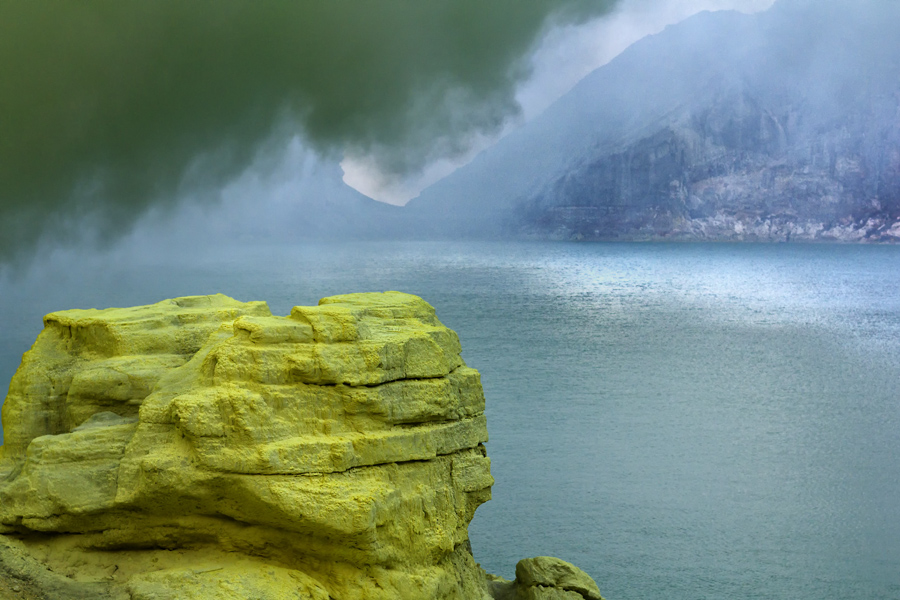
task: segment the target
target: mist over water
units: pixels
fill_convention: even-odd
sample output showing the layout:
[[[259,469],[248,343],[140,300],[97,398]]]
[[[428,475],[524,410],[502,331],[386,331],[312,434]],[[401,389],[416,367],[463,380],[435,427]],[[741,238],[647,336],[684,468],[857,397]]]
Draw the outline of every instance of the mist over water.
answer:
[[[555,23],[574,23],[606,13],[613,0],[520,0],[514,3],[471,0],[417,3],[404,0],[248,3],[231,0],[203,3],[161,0],[151,3],[124,0],[117,2],[5,2],[0,5],[0,206],[6,218],[0,222],[0,260],[27,257],[43,236],[57,242],[85,241],[84,228],[101,237],[114,237],[154,206],[170,206],[187,193],[203,191],[210,195],[249,165],[258,151],[273,140],[303,134],[316,150],[333,155],[345,152],[370,155],[386,173],[405,173],[434,158],[456,154],[465,149],[469,135],[497,130],[519,108],[514,97],[516,83],[528,75],[526,56],[545,30]]]
[[[5,320],[0,352],[0,385],[5,387],[20,358],[40,330],[42,315],[52,310],[145,304],[180,295],[222,292],[242,300],[265,299],[276,315],[331,294],[395,289],[420,295],[435,306],[439,319],[460,334],[465,362],[481,371],[486,397],[495,498],[479,509],[469,531],[476,558],[489,571],[512,578],[515,561],[529,555],[556,555],[579,565],[596,578],[605,597],[612,599],[763,599],[810,600],[828,597],[894,600],[900,596],[900,416],[900,248],[871,246],[598,244],[321,243],[198,252],[183,258],[153,254],[55,255],[39,271],[0,280],[0,310]]]
[[[167,0],[152,4],[58,3],[52,12],[40,3],[0,4],[0,390],[4,391],[47,314],[56,310],[149,304],[170,297],[221,292],[242,300],[266,300],[276,315],[334,294],[395,289],[420,295],[436,307],[438,318],[460,334],[465,361],[483,374],[495,498],[479,509],[469,531],[476,558],[488,571],[512,578],[517,559],[554,554],[587,570],[608,600],[900,598],[900,247],[796,245],[350,242],[345,238],[397,234],[397,214],[342,185],[339,159],[357,159],[391,185],[440,158],[455,160],[478,140],[492,140],[521,114],[530,118],[528,96],[549,93],[540,73],[563,69],[595,33],[649,28],[641,11],[769,5],[770,0],[533,0],[511,3],[336,2],[313,4],[219,2],[214,19],[203,6]],[[892,22],[897,1],[781,0],[783,22],[787,43],[754,71],[766,85],[803,76],[808,129],[847,113],[864,125],[877,122],[866,113],[849,114],[837,100],[868,94],[891,123],[896,87],[875,68],[897,64],[893,38],[848,42],[840,31]],[[451,215],[474,215],[460,204],[497,202],[499,185],[526,182],[549,163],[536,152],[509,171],[489,166],[471,188],[445,188],[447,201],[426,222],[448,232]],[[642,102],[682,102],[670,94],[631,93],[621,84],[630,67],[603,87],[632,111]],[[723,58],[726,44],[699,26],[687,37],[697,49],[696,67]],[[626,109],[601,122],[573,126],[586,135],[628,123]],[[696,99],[699,86],[688,78],[675,78],[685,100]],[[734,47],[753,65],[766,45]],[[606,13],[608,29],[592,29],[586,20]],[[847,72],[868,85],[840,85]],[[596,46],[612,57],[615,37]],[[77,245],[98,242],[108,245],[96,252]],[[878,151],[869,134],[861,153]],[[571,114],[599,106],[590,98]],[[672,82],[671,69],[660,70],[660,81]],[[343,241],[294,243],[329,236]],[[799,62],[797,49],[817,48]],[[562,132],[567,151],[576,137]],[[550,147],[544,131],[535,147]]]
[[[126,0],[114,3],[4,3],[0,8],[0,211],[0,261],[29,261],[36,250],[118,240],[142,217],[201,199],[206,206],[218,206],[224,190],[249,169],[265,174],[272,147],[282,151],[298,137],[323,159],[356,166],[347,180],[373,196],[400,204],[496,140],[497,136],[538,113],[593,68],[604,63],[632,41],[698,11],[708,9],[762,10],[774,0],[528,0],[488,3],[471,0],[424,4],[405,1],[249,4],[223,0],[212,6],[163,0],[150,4]],[[266,209],[248,198],[246,207]]]

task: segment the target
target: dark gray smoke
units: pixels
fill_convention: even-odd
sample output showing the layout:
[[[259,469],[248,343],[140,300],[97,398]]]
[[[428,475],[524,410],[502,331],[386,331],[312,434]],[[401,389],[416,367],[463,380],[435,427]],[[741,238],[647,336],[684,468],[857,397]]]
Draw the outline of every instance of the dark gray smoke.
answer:
[[[40,237],[84,237],[83,227],[104,236],[126,229],[150,204],[170,202],[176,190],[197,189],[218,183],[247,164],[260,144],[279,127],[302,134],[322,153],[348,148],[374,154],[384,170],[402,174],[436,155],[457,152],[471,132],[492,130],[518,109],[513,96],[515,83],[526,74],[523,59],[550,21],[577,22],[607,10],[616,0],[379,0],[277,1],[87,0],[82,2],[0,1],[0,261],[31,251]]]

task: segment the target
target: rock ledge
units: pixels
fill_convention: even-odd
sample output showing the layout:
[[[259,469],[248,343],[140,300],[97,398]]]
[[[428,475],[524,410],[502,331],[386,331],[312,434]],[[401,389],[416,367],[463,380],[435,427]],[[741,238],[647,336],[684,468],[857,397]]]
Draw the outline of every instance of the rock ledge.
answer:
[[[489,499],[493,482],[484,446],[487,436],[480,374],[463,364],[457,335],[437,321],[432,307],[416,296],[389,292],[326,297],[315,307],[295,307],[287,317],[273,316],[264,302],[242,303],[222,295],[179,298],[144,307],[54,312],[13,379],[3,410],[5,443],[0,452],[0,598],[109,599],[149,600],[201,598],[347,600],[449,599],[484,600],[513,592],[524,598],[601,598],[590,577],[563,561],[541,557],[520,562],[513,588],[485,574],[472,558],[466,530],[478,506]]]

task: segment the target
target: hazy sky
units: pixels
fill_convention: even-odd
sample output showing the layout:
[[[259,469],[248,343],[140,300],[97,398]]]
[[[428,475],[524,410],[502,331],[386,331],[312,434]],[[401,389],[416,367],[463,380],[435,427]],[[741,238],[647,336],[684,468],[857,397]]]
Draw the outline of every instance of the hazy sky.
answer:
[[[548,105],[589,72],[641,37],[702,9],[759,10],[772,0],[455,0],[451,2],[409,2],[405,0],[337,0],[319,3],[218,1],[213,12],[204,5],[177,0],[73,3],[20,2],[0,5],[0,262],[32,255],[37,247],[121,238],[144,216],[164,214],[190,199],[215,209],[236,180],[263,182],[240,200],[230,196],[227,206],[265,204],[269,196],[291,197],[291,185],[272,177],[273,171],[290,172],[298,140],[327,163],[345,158],[346,181],[372,197],[400,204]]]
[[[401,205],[417,195],[423,189],[471,160],[479,152],[488,147],[507,132],[540,113],[550,104],[568,91],[581,79],[593,70],[605,64],[634,42],[704,10],[735,10],[750,13],[768,9],[776,0],[621,0],[613,11],[586,23],[572,24],[554,28],[545,36],[530,58],[531,75],[516,86],[515,98],[522,111],[512,116],[498,132],[473,132],[468,138],[470,148],[459,156],[432,161],[421,170],[405,177],[384,173],[378,168],[377,161],[365,155],[351,154],[342,161],[345,182],[368,196],[384,202]]]
[[[173,202],[187,192],[214,191],[253,162],[260,146],[280,137],[284,143],[299,133],[319,152],[338,156],[347,149],[370,156],[383,172],[410,173],[437,156],[460,152],[472,131],[496,131],[517,108],[514,93],[530,49],[550,23],[582,22],[610,10],[615,0],[453,0],[449,2],[412,2],[405,0],[260,1],[218,0],[212,3],[175,0],[90,0],[82,2],[0,2],[0,208],[0,259],[29,252],[41,236],[55,240],[83,238],[86,227],[102,236],[115,236],[151,207]]]

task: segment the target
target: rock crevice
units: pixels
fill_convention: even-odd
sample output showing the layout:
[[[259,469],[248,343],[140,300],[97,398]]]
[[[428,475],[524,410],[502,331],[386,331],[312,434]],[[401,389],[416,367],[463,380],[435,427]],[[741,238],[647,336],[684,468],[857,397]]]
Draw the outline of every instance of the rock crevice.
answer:
[[[478,506],[489,499],[493,482],[484,444],[488,440],[480,375],[462,362],[458,337],[438,321],[431,305],[412,295],[389,292],[328,297],[314,307],[295,307],[287,317],[273,316],[263,302],[242,303],[221,295],[181,298],[139,308],[54,312],[14,378],[2,414],[7,443],[0,450],[0,561],[11,578],[15,561],[30,567],[17,570],[35,593],[76,599],[81,592],[133,599],[194,598],[473,599],[491,598],[491,586],[469,550],[467,528]]]

